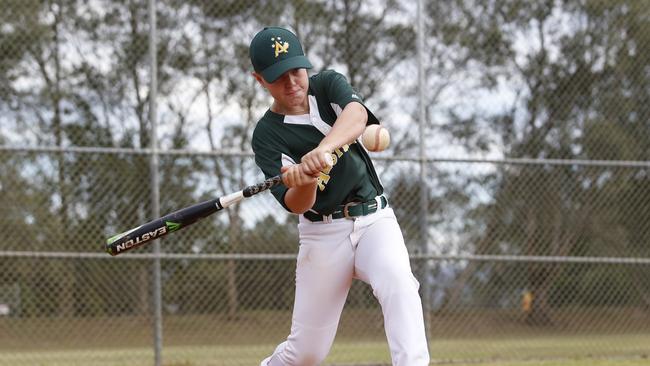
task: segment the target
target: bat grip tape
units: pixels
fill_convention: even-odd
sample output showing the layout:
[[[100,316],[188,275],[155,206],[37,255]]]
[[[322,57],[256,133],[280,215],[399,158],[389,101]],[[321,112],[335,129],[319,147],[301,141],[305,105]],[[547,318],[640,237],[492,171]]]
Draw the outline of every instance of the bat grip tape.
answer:
[[[222,208],[225,208],[230,206],[240,201],[244,198],[243,191],[240,191],[233,193],[219,198],[219,203]]]

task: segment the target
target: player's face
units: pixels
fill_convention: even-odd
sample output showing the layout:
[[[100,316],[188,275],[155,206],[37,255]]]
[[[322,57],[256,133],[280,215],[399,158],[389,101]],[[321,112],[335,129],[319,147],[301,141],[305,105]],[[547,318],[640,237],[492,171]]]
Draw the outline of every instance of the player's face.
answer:
[[[309,83],[307,70],[303,68],[290,70],[281,75],[277,80],[272,83],[268,83],[262,78],[257,78],[260,82],[271,94],[275,101],[275,107],[281,114],[302,114],[308,112],[308,89]]]

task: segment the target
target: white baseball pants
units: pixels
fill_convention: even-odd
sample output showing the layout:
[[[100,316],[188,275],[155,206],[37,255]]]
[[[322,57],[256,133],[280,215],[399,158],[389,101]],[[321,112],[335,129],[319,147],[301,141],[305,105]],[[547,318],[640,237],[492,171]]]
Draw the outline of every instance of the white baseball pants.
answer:
[[[374,294],[382,308],[385,329],[393,365],[400,366],[425,366],[429,364],[429,356],[425,333],[421,300],[418,293],[419,284],[413,275],[400,227],[391,208],[385,208],[373,214],[351,220],[337,219],[330,222],[310,222],[301,216],[299,225],[300,243],[296,271],[296,289],[291,330],[288,339],[279,345],[271,356],[262,361],[261,366],[318,366],[326,357],[333,343],[340,318],[353,278],[357,278],[371,285]]]

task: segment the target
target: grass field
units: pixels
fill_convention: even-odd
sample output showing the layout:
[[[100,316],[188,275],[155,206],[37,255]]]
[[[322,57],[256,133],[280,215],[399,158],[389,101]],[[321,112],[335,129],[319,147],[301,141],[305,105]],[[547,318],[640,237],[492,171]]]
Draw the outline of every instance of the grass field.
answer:
[[[650,335],[611,335],[607,336],[576,336],[517,338],[440,340],[431,343],[432,365],[468,366],[472,365],[491,366],[631,366],[650,365],[650,360],[647,355],[650,350]],[[0,366],[34,365],[43,366],[139,366],[152,364],[153,352],[150,347],[110,349],[111,348],[30,351],[24,350],[0,351]],[[273,344],[256,346],[206,346],[166,346],[162,357],[166,366],[222,366],[255,365],[273,349]],[[385,342],[367,342],[337,341],[325,365],[390,365],[390,358]]]
[[[483,315],[474,319],[466,317],[455,320],[448,317],[436,321],[433,328],[437,332],[430,337],[431,365],[471,366],[633,366],[650,365],[650,329],[646,318],[622,317],[609,314],[599,314],[588,319],[589,328],[533,328],[523,327],[502,317],[491,319]],[[0,319],[0,366],[133,366],[152,365],[154,358],[150,319],[134,317],[68,318]],[[165,366],[223,366],[258,365],[259,361],[272,352],[276,344],[285,337],[289,318],[289,313],[249,312],[232,321],[213,315],[174,317],[165,317],[163,341],[163,361]],[[375,313],[347,313],[353,319],[344,319],[332,350],[324,365],[390,365],[390,357],[380,317]]]

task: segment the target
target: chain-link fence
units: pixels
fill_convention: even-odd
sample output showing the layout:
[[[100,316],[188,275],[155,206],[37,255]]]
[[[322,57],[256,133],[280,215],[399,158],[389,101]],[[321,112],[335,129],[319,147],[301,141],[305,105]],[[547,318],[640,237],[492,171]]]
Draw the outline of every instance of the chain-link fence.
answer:
[[[0,225],[0,365],[255,365],[289,334],[297,244],[296,217],[285,213],[270,194],[261,194],[157,242],[115,258],[103,253],[105,238],[181,207],[238,190],[263,178],[249,151],[251,129],[270,102],[251,76],[247,50],[249,40],[263,25],[284,24],[299,33],[315,71],[333,67],[346,75],[393,134],[389,151],[373,155],[390,203],[400,220],[423,300],[433,363],[500,363],[537,360],[644,360],[650,352],[650,82],[650,9],[641,2],[616,0],[606,2],[430,1],[246,1],[5,1],[0,3]],[[390,364],[381,312],[367,284],[354,282],[327,365]]]

